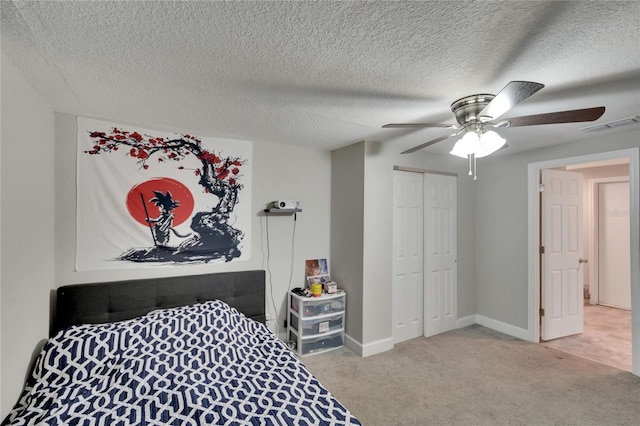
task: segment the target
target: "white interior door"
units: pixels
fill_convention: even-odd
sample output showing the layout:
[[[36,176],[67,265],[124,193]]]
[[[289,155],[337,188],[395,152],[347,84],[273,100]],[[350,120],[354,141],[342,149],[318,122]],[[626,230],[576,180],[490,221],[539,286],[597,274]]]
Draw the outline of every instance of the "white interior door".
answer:
[[[424,334],[427,337],[457,328],[457,180],[455,176],[432,174],[424,174],[424,216],[425,220],[424,233],[424,276]]]
[[[541,323],[541,340],[549,340],[583,332],[583,263],[580,262],[582,254],[583,216],[583,191],[582,174],[579,173],[547,169],[542,171],[543,190],[541,196],[542,215],[541,220],[541,244],[544,248],[544,252],[541,256],[542,271],[541,276],[541,306],[543,313]]]
[[[394,170],[393,259],[392,265],[393,271],[392,296],[393,334],[394,342],[396,343],[423,335],[423,244],[422,239],[423,231],[423,173]]]
[[[619,308],[631,309],[630,276],[630,226],[629,181],[624,182],[603,182],[598,184],[598,303]]]

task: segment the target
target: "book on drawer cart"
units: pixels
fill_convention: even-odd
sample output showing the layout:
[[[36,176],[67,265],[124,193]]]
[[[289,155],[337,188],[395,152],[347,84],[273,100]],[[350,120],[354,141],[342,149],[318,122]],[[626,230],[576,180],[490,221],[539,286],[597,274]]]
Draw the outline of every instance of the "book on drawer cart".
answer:
[[[288,315],[288,329],[289,341],[295,343],[295,350],[302,356],[316,354],[336,349],[343,346],[343,336],[345,321],[346,294],[343,290],[333,294],[322,293],[320,297],[308,297],[289,292]]]

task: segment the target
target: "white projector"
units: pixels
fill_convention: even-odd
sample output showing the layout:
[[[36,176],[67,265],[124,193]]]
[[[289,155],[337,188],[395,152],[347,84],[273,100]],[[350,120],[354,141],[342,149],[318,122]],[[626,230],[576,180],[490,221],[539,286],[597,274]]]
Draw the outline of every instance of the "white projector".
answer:
[[[293,200],[277,200],[272,202],[272,208],[279,209],[295,209],[299,207],[299,201]]]

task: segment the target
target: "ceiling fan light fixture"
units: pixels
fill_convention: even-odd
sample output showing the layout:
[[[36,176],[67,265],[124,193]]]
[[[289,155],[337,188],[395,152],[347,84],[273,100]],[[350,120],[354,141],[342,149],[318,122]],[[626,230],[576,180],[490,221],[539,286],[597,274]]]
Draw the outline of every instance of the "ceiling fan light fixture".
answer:
[[[460,139],[456,143],[450,153],[455,156],[462,158],[467,159],[470,154],[475,154],[479,146],[480,140],[478,134],[474,131],[468,132]]]
[[[495,132],[490,130],[481,135],[479,143],[480,147],[480,151],[475,154],[476,158],[479,158],[490,155],[500,149],[507,141]]]
[[[457,141],[450,153],[451,154],[465,159],[472,154],[477,158],[481,158],[489,155],[500,149],[507,141],[495,132],[490,130],[480,134],[475,131],[467,132],[461,139]]]
[[[466,132],[462,138],[457,141],[450,153],[451,154],[459,157],[468,159],[469,163],[469,175],[473,177],[473,181],[477,180],[476,165],[476,159],[490,155],[504,146],[506,142],[505,138],[500,137],[497,133],[491,130],[483,132],[483,126],[480,125],[476,130]]]

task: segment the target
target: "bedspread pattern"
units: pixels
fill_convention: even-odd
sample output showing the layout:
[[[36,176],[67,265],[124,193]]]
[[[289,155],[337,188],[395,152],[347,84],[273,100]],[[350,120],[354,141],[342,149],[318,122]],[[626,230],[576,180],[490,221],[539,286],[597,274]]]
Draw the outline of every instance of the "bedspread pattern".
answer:
[[[278,425],[361,424],[312,375],[285,345],[262,324],[248,319],[220,300],[195,305],[153,312],[143,317],[112,324],[75,326],[62,331],[46,343],[38,358],[34,371],[19,402],[8,418],[9,424],[146,425],[195,425],[214,424],[237,425]]]

